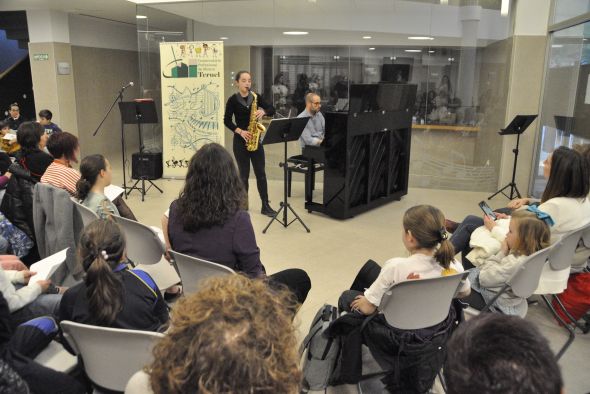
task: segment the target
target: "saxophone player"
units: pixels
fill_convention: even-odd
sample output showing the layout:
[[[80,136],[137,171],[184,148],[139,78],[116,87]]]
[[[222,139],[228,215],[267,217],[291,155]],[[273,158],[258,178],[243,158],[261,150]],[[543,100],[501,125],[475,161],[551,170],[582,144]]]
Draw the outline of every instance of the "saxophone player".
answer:
[[[268,189],[265,168],[265,155],[263,147],[260,143],[255,151],[249,151],[246,146],[253,136],[251,127],[256,127],[256,122],[250,122],[253,118],[260,120],[264,115],[272,116],[275,112],[274,107],[265,101],[261,95],[251,92],[251,74],[247,71],[239,71],[234,78],[238,91],[227,100],[224,118],[224,125],[234,133],[233,150],[240,176],[248,192],[248,181],[251,161],[257,183],[257,187],[262,203],[261,213],[273,217],[276,213],[271,207],[268,200]]]

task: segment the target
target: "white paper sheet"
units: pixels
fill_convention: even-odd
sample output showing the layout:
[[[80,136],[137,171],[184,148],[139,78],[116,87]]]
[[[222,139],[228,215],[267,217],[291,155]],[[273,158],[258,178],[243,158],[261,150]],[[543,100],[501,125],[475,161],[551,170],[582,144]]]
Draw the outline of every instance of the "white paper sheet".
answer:
[[[124,192],[124,188],[111,184],[104,189],[105,196],[111,201],[115,199]]]
[[[46,280],[50,278],[52,274],[56,271],[61,264],[65,262],[68,248],[65,249],[50,256],[35,263],[30,266],[29,270],[37,273],[29,280],[29,285],[39,280]]]

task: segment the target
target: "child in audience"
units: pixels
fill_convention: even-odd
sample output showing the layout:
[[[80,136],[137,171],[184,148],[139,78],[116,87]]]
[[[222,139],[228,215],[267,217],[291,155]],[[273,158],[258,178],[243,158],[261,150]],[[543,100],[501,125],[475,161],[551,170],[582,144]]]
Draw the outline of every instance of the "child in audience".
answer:
[[[53,134],[62,132],[61,128],[56,124],[52,122],[52,112],[47,109],[42,109],[38,114],[39,118],[39,122],[44,128],[47,135],[49,136]]]
[[[552,221],[548,215],[540,211],[535,207],[531,206],[524,210],[519,210],[514,212],[511,217],[508,234],[502,244],[501,250],[494,256],[489,257],[485,262],[472,270],[469,276],[473,292],[464,300],[473,307],[480,310],[491,300],[505,283],[515,272],[525,259],[532,254],[550,245],[550,239],[551,235],[549,226]],[[499,297],[493,304],[491,309],[500,311],[505,314],[517,315],[524,317],[527,311],[527,303],[526,299],[516,296],[509,289]]]
[[[168,309],[155,282],[148,274],[141,270],[128,268],[125,250],[125,240],[121,229],[114,221],[98,219],[87,226],[81,235],[78,249],[80,263],[86,274],[83,282],[66,290],[60,305],[60,320],[69,320],[82,323],[118,328],[151,331],[159,331],[168,321]]]
[[[402,241],[411,256],[389,259],[382,268],[372,261],[367,262],[357,276],[350,290],[344,292],[339,301],[339,309],[347,311],[353,311],[368,315],[376,311],[383,295],[392,285],[409,280],[431,278],[463,272],[463,268],[461,264],[454,260],[454,250],[444,226],[445,222],[444,216],[440,210],[430,205],[418,205],[407,210],[404,215],[403,222]],[[464,297],[470,293],[469,281],[465,281],[462,285],[458,297]]]
[[[272,394],[276,393],[293,394],[299,393],[301,374],[294,327],[291,322],[292,316],[285,308],[285,304],[292,303],[292,297],[287,290],[270,289],[264,282],[249,279],[242,275],[232,275],[209,279],[200,291],[179,301],[173,308],[170,327],[165,336],[154,348],[154,361],[146,370],[136,373],[127,385],[125,392],[129,394],[163,393],[197,393]]]

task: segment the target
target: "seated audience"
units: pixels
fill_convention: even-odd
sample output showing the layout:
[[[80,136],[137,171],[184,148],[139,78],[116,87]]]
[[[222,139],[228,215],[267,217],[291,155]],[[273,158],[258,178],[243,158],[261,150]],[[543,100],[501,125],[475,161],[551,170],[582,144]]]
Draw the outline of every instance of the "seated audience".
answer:
[[[72,377],[41,365],[33,360],[59,333],[59,326],[52,317],[40,317],[21,324],[14,328],[13,314],[11,314],[5,297],[0,292],[0,359],[5,364],[0,367],[3,380],[0,384],[0,392],[5,393],[81,394],[86,392],[81,384]],[[9,391],[5,390],[4,384],[8,385]],[[8,372],[5,367],[11,368]]]
[[[454,260],[454,250],[444,226],[445,219],[441,211],[433,206],[425,205],[418,205],[407,210],[404,214],[402,240],[410,256],[389,259],[382,268],[370,259],[356,277],[350,290],[344,292],[339,301],[339,309],[348,312],[352,311],[366,315],[373,314],[377,309],[385,292],[393,285],[407,280],[431,278],[463,272],[461,264]],[[465,297],[470,293],[469,281],[465,281],[462,285],[458,297]]]
[[[14,103],[10,104],[9,109],[9,116],[4,120],[9,123],[9,128],[12,130],[18,130],[21,124],[25,122],[25,119],[21,116],[20,112],[20,108],[17,102]]]
[[[11,139],[4,138],[8,134],[12,134],[11,131],[9,122],[5,121],[0,121],[0,147],[3,151],[11,156],[15,156],[13,155],[20,150],[20,146],[17,141],[16,137],[17,136],[13,134]]]
[[[578,229],[590,222],[590,202],[588,195],[590,188],[590,171],[588,162],[579,152],[565,147],[558,147],[544,162],[544,175],[548,180],[547,184],[542,196],[539,210],[550,215],[553,220],[554,224],[551,228],[551,241],[553,242],[567,232]],[[490,231],[490,235],[501,242],[505,237],[506,231],[490,218],[486,216],[482,219],[476,216],[470,215],[461,223],[451,237],[451,241],[457,251],[461,251],[465,268],[472,268],[473,264],[465,258],[471,250],[470,243],[471,235],[475,229],[485,225]],[[499,214],[498,218],[508,218],[510,216]]]
[[[219,144],[212,143],[204,146],[195,153],[190,162],[184,187],[178,199],[172,202],[169,213],[169,218],[163,217],[163,229],[172,250],[227,266],[252,278],[266,278],[266,271],[260,260],[260,251],[257,245],[253,227],[248,212],[243,209],[246,201],[246,194],[235,165],[229,153]],[[299,303],[303,303],[311,286],[310,280],[306,272],[300,269],[289,269],[274,274],[268,277],[270,284],[279,283],[287,286],[295,295]]]
[[[10,222],[23,231],[31,240],[35,240],[33,218],[33,188],[43,175],[48,166],[53,162],[53,158],[48,154],[42,151],[46,139],[43,128],[36,122],[25,122],[19,128],[17,137],[21,148],[16,157],[16,161],[10,166],[9,170],[12,174],[7,186],[5,195],[0,206],[0,210]],[[33,256],[31,261],[36,261],[38,256]]]
[[[448,356],[443,370],[448,394],[468,394],[472,393],[487,394],[495,393],[510,394],[558,394],[563,393],[563,383],[559,367],[547,341],[533,324],[519,317],[496,314],[483,314],[459,325],[448,343]]]
[[[39,123],[45,128],[45,133],[49,136],[53,134],[62,132],[61,128],[56,124],[52,122],[52,117],[53,115],[51,111],[47,109],[43,109],[38,113],[39,119]]]
[[[80,263],[85,273],[84,281],[66,291],[60,304],[60,320],[69,320],[81,323],[117,328],[151,331],[159,331],[168,321],[168,309],[155,282],[146,272],[136,269],[129,269],[125,252],[125,240],[121,229],[114,221],[99,219],[86,226],[80,238],[78,251]]]
[[[154,348],[154,362],[146,368],[146,372],[139,372],[130,380],[125,392],[130,394],[141,393],[219,393],[250,394],[299,393],[301,374],[294,327],[291,323],[291,316],[283,306],[290,301],[291,296],[285,291],[271,290],[260,281],[250,280],[240,274],[210,280],[199,292],[179,301],[173,308],[170,327],[165,336]]]
[[[325,133],[325,120],[323,115],[320,111],[321,105],[321,99],[319,95],[315,93],[308,93],[305,98],[306,105],[305,110],[298,115],[298,117],[310,117],[310,118],[299,139],[302,148],[308,145],[315,146],[319,146],[323,141]]]
[[[8,170],[12,162],[8,154],[4,151],[0,151],[0,189],[5,189],[12,174]],[[0,200],[3,195],[4,194],[0,195]]]
[[[49,315],[57,317],[59,305],[62,296],[58,293],[59,289],[51,284],[51,280],[36,280],[34,275],[37,274],[27,269],[25,265],[21,263],[19,269],[5,269],[4,264],[0,265],[0,291],[3,295],[12,316],[13,327],[32,319],[40,316]],[[3,257],[7,260],[10,259],[10,255]],[[14,257],[17,262],[21,262],[15,257]],[[29,284],[30,281],[34,283]]]
[[[499,252],[471,271],[469,277],[473,291],[468,297],[462,299],[473,307],[480,310],[495,297],[497,293],[512,276],[528,256],[550,245],[550,225],[552,221],[550,217],[546,217],[534,207],[530,207],[526,210],[515,211],[510,220],[508,233]],[[528,304],[526,299],[519,297],[507,290],[493,303],[490,309],[506,314],[518,315],[522,317],[526,315]],[[538,215],[545,218],[540,219]]]
[[[61,132],[49,137],[47,144],[47,148],[54,159],[41,178],[41,183],[51,184],[52,186],[66,190],[71,196],[76,196],[76,185],[80,178],[80,173],[72,167],[71,163],[78,163],[78,158],[80,154],[80,148],[77,137],[67,132]]]

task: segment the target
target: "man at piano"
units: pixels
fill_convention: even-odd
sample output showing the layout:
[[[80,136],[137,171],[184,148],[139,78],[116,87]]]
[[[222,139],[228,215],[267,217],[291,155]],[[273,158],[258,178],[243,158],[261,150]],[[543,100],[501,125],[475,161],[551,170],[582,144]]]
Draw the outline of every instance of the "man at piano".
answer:
[[[307,145],[318,146],[322,143],[325,133],[325,119],[320,111],[321,105],[321,97],[317,94],[312,92],[307,94],[305,98],[306,104],[305,110],[300,113],[297,117],[310,117],[308,122],[299,139],[302,149]]]

